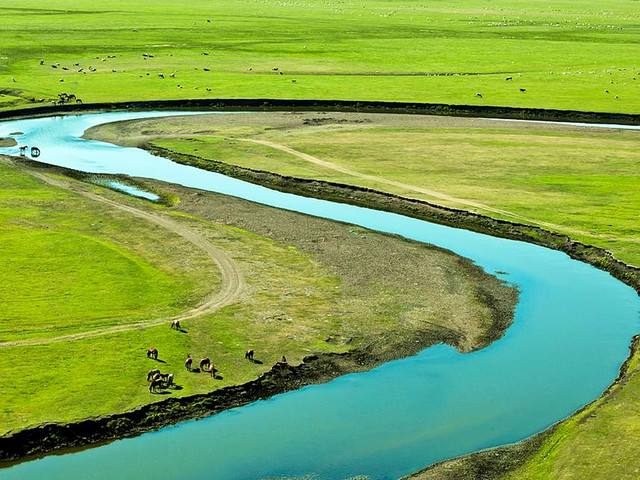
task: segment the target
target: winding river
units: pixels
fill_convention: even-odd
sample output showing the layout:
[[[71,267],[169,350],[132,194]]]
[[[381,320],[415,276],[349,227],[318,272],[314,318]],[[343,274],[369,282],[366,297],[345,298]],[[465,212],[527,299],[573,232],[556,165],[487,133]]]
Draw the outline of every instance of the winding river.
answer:
[[[462,354],[444,344],[429,348],[410,358],[390,362],[368,372],[343,376],[325,384],[310,386],[197,421],[184,422],[162,430],[75,453],[47,457],[0,470],[1,479],[246,479],[303,476],[316,479],[335,479],[367,474],[372,479],[396,478],[435,462],[493,446],[516,442],[542,430],[598,397],[616,376],[627,354],[631,337],[640,330],[640,299],[632,289],[605,273],[555,250],[430,223],[391,213],[286,194],[156,157],[144,151],[81,139],[84,130],[97,124],[119,120],[179,114],[175,112],[149,112],[141,113],[108,113],[50,117],[0,123],[0,137],[20,130],[19,143],[41,147],[41,161],[94,173],[119,173],[161,180],[235,196],[276,207],[355,224],[447,248],[516,285],[521,291],[514,322],[501,339],[481,351]],[[0,152],[16,154],[15,147]]]

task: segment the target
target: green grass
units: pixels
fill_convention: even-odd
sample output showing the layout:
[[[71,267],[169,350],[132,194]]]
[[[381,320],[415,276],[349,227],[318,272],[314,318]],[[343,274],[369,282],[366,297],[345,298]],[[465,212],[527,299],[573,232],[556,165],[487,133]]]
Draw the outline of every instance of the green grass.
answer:
[[[46,186],[31,177],[0,163],[0,256],[2,260],[0,280],[0,302],[2,306],[2,321],[0,325],[0,341],[66,334],[114,325],[169,316],[195,306],[218,281],[216,267],[208,264],[208,259],[197,252],[190,252],[189,245],[172,235],[158,230],[151,230],[144,224],[100,206],[91,205],[76,196]],[[185,262],[168,262],[164,257],[169,248],[175,248],[185,255]],[[188,261],[200,266],[200,271],[191,270]]]
[[[575,239],[611,250],[619,259],[640,266],[640,244],[637,237],[637,219],[640,214],[640,155],[637,132],[566,128],[559,128],[541,124],[503,123],[423,117],[325,114],[326,125],[310,126],[308,119],[323,116],[316,114],[257,114],[201,117],[113,124],[91,130],[90,135],[117,142],[136,143],[147,141],[164,148],[237,165],[299,177],[319,179],[367,187],[474,211],[522,223],[534,223],[570,236]],[[272,147],[247,142],[242,139],[267,140],[290,147],[356,173],[377,177],[363,178],[314,164]],[[383,183],[375,178],[382,178],[437,192],[511,213],[506,215],[461,202],[446,200],[398,185]],[[189,135],[188,130],[207,134]]]
[[[629,112],[640,113],[638,66],[640,26],[637,21],[637,2],[630,0],[531,1],[517,0],[480,0],[419,2],[415,0],[357,0],[320,2],[263,0],[191,1],[188,8],[176,1],[114,0],[107,3],[84,0],[6,0],[1,5],[0,108],[9,109],[31,104],[30,99],[49,99],[61,92],[75,93],[86,102],[128,100],[221,97],[250,97],[396,100]]]
[[[182,389],[170,391],[172,396],[186,396],[252,380],[285,355],[293,365],[310,353],[344,351],[365,345],[379,353],[393,345],[393,355],[400,355],[412,335],[430,333],[437,342],[449,331],[457,332],[461,351],[485,345],[488,334],[496,329],[495,304],[505,320],[516,300],[512,289],[452,254],[340,224],[255,205],[238,199],[157,184],[154,188],[182,200],[171,207],[155,205],[90,184],[69,180],[75,190],[89,191],[138,208],[167,215],[202,235],[231,256],[248,284],[238,301],[220,311],[182,322],[188,333],[175,332],[167,324],[77,340],[35,345],[0,346],[0,375],[4,382],[0,394],[0,434],[45,422],[63,422],[128,410],[146,403],[162,400],[166,395],[149,395],[145,378],[148,370],[158,367],[174,374]],[[78,194],[47,185],[18,168],[0,162],[0,304],[0,330],[2,340],[41,339],[185,311],[220,283],[219,274],[208,258],[170,232]],[[205,374],[186,373],[182,364],[188,352],[197,360],[210,356],[224,378],[215,381]],[[247,348],[254,348],[262,365],[246,362],[243,355]],[[158,347],[162,365],[146,358],[147,347]],[[381,251],[392,252],[393,266],[381,261],[372,268]],[[494,298],[491,309],[479,299]]]

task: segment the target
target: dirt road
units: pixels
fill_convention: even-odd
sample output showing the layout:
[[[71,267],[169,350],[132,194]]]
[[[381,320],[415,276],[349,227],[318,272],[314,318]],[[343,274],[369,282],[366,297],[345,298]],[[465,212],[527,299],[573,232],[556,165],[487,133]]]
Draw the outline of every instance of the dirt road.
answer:
[[[219,267],[221,274],[221,284],[219,289],[209,294],[202,303],[192,309],[174,317],[152,319],[148,321],[119,325],[55,337],[28,339],[0,343],[0,348],[30,345],[42,345],[61,342],[78,340],[164,324],[168,327],[171,321],[176,320],[183,321],[213,312],[234,302],[244,290],[245,283],[241,273],[232,258],[209,242],[204,236],[184,225],[171,219],[164,215],[150,212],[117,202],[93,193],[85,191],[74,185],[72,181],[51,177],[38,171],[28,170],[30,174],[50,185],[72,191],[93,201],[97,201],[162,227],[180,236],[205,253]]]

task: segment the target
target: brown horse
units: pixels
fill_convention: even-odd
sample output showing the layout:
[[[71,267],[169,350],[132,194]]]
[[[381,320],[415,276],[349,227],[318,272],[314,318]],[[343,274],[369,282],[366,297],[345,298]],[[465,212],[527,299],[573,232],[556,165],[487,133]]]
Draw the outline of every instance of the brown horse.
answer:
[[[199,363],[199,367],[201,371],[208,371],[210,366],[211,366],[211,362],[209,358],[207,357],[205,358],[203,358]]]
[[[152,347],[147,350],[147,358],[150,358],[156,360],[158,359],[158,351],[156,348]]]
[[[163,388],[163,380],[159,378],[154,378],[151,382],[149,386],[149,389],[150,393],[156,392],[155,391],[159,388]]]

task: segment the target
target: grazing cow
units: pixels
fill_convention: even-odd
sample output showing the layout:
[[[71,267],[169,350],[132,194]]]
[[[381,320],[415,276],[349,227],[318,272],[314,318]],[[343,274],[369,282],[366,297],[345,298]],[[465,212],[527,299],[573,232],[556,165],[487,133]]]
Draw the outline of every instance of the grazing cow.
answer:
[[[514,80],[513,79],[513,77],[509,76],[510,77],[506,77],[505,80],[508,81]]]
[[[211,375],[212,378],[216,378],[216,374],[218,370],[217,370],[213,364],[211,364],[208,371]]]
[[[158,369],[152,369],[154,370],[150,370],[147,375],[147,381],[149,382],[153,380],[156,376],[160,374],[160,370]]]
[[[248,350],[247,350],[245,354],[245,359],[252,361],[254,360],[254,350],[252,349]]]
[[[156,360],[158,359],[158,351],[156,348],[152,347],[147,350],[147,358],[150,358]]]
[[[173,320],[171,323],[171,324],[170,328],[173,329],[177,330],[181,330],[180,320]]]
[[[524,93],[527,91],[525,90],[527,89],[523,88],[518,89],[520,90],[520,92]]]
[[[475,96],[478,97],[482,98],[484,96],[480,93],[476,93]]]
[[[281,362],[279,363],[286,364],[287,364],[287,360],[285,356],[283,355],[281,359]]]
[[[205,358],[203,358],[199,363],[199,367],[201,371],[208,371],[209,367],[211,366],[211,362],[209,358],[207,357]]]
[[[191,371],[192,369],[192,364],[193,360],[190,354],[189,354],[186,359],[184,363],[185,367],[187,371]]]

